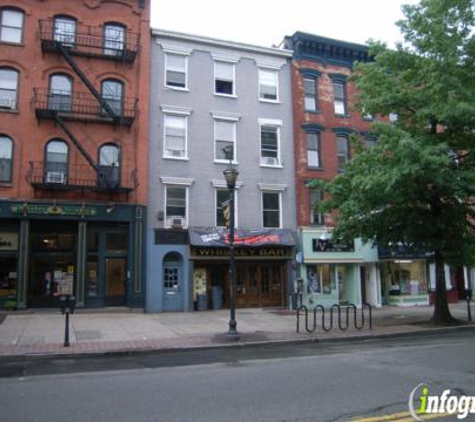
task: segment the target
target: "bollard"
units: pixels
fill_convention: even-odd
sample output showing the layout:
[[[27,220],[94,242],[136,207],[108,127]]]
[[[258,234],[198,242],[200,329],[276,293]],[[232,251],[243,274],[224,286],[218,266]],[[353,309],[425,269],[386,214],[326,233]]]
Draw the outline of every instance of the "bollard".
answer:
[[[471,308],[470,301],[471,303],[472,293],[472,289],[466,289],[466,294],[465,292],[467,304],[467,309],[468,321],[472,321]]]
[[[64,347],[70,347],[69,334],[69,314],[74,313],[75,305],[75,297],[71,295],[64,295],[60,297],[60,306],[61,312],[65,317],[65,328]]]

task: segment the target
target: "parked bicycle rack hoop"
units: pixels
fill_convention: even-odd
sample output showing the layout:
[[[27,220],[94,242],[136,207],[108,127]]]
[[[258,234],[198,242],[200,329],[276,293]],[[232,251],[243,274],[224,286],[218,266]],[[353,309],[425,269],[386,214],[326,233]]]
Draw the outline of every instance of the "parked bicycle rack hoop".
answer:
[[[317,318],[320,312],[320,327],[325,332],[329,332],[333,329],[334,323],[334,315],[336,314],[339,331],[346,331],[350,326],[350,321],[352,322],[355,329],[359,330],[363,329],[368,321],[370,330],[372,330],[372,309],[370,304],[363,304],[360,310],[360,323],[358,323],[358,307],[354,304],[350,303],[350,304],[343,306],[336,304],[326,308],[321,305],[316,305],[311,311],[305,306],[300,306],[297,310],[297,323],[296,330],[298,334],[300,331],[300,321],[302,313],[305,319],[305,330],[309,333],[313,333],[317,331]],[[312,321],[313,325],[309,327],[309,314],[313,314]],[[365,309],[368,309],[368,320],[365,316]],[[353,319],[349,318],[352,313]]]

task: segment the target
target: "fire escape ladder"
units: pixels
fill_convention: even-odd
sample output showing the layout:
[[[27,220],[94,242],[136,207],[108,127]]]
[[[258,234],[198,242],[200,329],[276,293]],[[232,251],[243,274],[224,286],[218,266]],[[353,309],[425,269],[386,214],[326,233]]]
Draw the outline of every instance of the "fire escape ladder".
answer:
[[[97,100],[101,105],[105,111],[113,120],[117,120],[120,116],[117,115],[107,101],[105,101],[101,95],[94,87],[73,59],[69,53],[67,47],[66,47],[60,43],[58,45],[59,51],[76,73],[92,94]]]
[[[56,114],[54,119],[56,123],[57,123],[70,139],[94,170],[97,173],[99,173],[99,169],[97,165],[89,154],[84,148],[79,141],[73,134],[65,124],[63,120]]]

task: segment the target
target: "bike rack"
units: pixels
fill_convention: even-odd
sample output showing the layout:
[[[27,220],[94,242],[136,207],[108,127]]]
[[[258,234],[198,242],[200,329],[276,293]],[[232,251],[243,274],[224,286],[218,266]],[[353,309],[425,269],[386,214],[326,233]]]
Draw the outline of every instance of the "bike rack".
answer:
[[[309,309],[303,305],[297,309],[296,333],[300,333],[300,323],[301,313],[303,313],[305,320],[305,330],[309,333],[314,333],[317,329],[317,317],[318,311],[320,311],[321,317],[321,329],[325,332],[329,332],[333,329],[334,313],[336,310],[339,331],[347,331],[350,326],[350,313],[352,310],[353,317],[352,319],[353,325],[356,330],[360,330],[364,328],[366,324],[365,313],[365,308],[368,308],[368,317],[369,329],[372,330],[372,306],[366,303],[362,305],[361,310],[360,324],[358,324],[358,309],[356,305],[351,303],[343,307],[339,304],[335,304],[328,308],[326,308],[321,305],[316,305],[313,309],[313,327],[309,328]],[[326,314],[329,311],[329,321],[327,327],[326,319],[327,321]],[[343,324],[342,311],[344,312],[344,322]]]

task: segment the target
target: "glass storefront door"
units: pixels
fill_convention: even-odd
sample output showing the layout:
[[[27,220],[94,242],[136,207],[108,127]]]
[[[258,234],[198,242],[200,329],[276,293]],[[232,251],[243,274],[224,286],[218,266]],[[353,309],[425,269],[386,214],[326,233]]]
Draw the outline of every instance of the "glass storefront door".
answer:
[[[106,258],[106,265],[105,279],[106,283],[106,305],[111,306],[122,306],[126,304],[126,262],[125,258]]]

